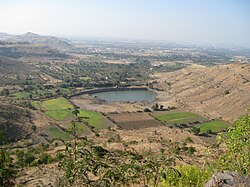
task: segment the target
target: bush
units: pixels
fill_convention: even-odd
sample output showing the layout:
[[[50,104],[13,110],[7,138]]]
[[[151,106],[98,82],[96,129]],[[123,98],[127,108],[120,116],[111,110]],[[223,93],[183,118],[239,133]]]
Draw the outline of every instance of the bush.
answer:
[[[223,133],[221,133],[217,136],[219,143],[223,143],[226,145],[227,149],[225,153],[220,157],[218,164],[219,169],[225,170],[229,170],[237,172],[242,174],[245,175],[249,174],[250,163],[250,159],[249,155],[250,151],[250,116],[246,115],[235,122],[232,126],[227,129],[227,132]]]
[[[162,187],[197,187],[204,186],[204,185],[212,175],[213,174],[213,170],[209,167],[205,167],[199,168],[198,166],[194,165],[183,165],[181,166],[177,166],[174,168],[170,168],[165,171],[162,176],[163,178]]]
[[[38,160],[38,164],[46,164],[54,162],[53,161],[53,159],[50,155],[46,154],[42,154]]]
[[[191,132],[192,132],[196,135],[198,135],[200,131],[200,128],[194,126],[194,127],[191,128]]]
[[[213,134],[212,130],[210,129],[208,129],[207,132],[207,134]]]
[[[26,166],[31,165],[31,164],[36,158],[35,156],[30,153],[25,153],[19,152],[21,153],[18,153],[17,165],[21,167],[25,167]]]
[[[189,137],[188,136],[185,140],[186,143],[192,143],[194,141]]]
[[[196,151],[195,147],[192,146],[188,148],[188,153],[190,154],[194,154],[195,151],[196,153]]]
[[[144,112],[150,112],[152,111],[148,108],[146,108],[145,107]]]

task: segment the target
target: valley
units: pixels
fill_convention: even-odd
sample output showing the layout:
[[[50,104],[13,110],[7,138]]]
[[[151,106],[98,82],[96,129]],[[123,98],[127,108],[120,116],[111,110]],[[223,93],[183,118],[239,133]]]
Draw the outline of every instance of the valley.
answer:
[[[17,173],[14,184],[21,186],[55,186],[63,175],[60,165],[67,157],[63,154],[87,138],[85,143],[91,147],[88,151],[92,153],[94,148],[103,149],[112,154],[125,154],[124,163],[128,162],[126,153],[139,154],[136,162],[142,158],[158,158],[162,154],[171,160],[168,166],[189,165],[203,166],[204,162],[211,163],[224,151],[224,147],[220,147],[216,139],[217,135],[227,130],[240,116],[247,115],[250,104],[250,52],[244,49],[216,48],[175,44],[147,42],[103,41],[75,41],[49,36],[42,36],[32,33],[17,36],[5,34],[0,35],[0,131],[6,138],[0,144],[8,148]],[[93,181],[102,175],[90,173],[88,180]],[[137,185],[142,185],[140,180]]]

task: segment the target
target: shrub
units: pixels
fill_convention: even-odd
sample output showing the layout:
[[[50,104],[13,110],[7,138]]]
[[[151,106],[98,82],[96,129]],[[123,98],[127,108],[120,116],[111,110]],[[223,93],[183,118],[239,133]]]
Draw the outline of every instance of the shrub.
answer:
[[[163,178],[162,187],[198,187],[203,186],[212,175],[213,174],[213,170],[209,167],[206,166],[206,167],[199,168],[198,166],[194,165],[180,165],[182,166],[177,166],[174,168],[170,168],[165,171],[162,176]]]
[[[150,112],[152,111],[148,108],[146,108],[145,107],[144,112]]]
[[[208,129],[207,132],[207,134],[213,134],[212,130],[210,129]]]
[[[194,141],[189,137],[188,136],[185,140],[186,143],[190,143]]]
[[[200,128],[194,126],[194,127],[191,128],[191,132],[192,132],[196,135],[198,135],[200,131]]]
[[[196,151],[195,147],[192,146],[188,148],[189,155],[190,154],[194,154],[195,151],[196,153]]]
[[[235,171],[245,175],[249,174],[250,163],[250,159],[249,155],[250,151],[250,116],[246,115],[235,122],[232,126],[227,129],[227,132],[223,133],[219,133],[219,135],[217,136],[219,143],[223,143],[226,145],[227,149],[225,153],[220,157],[218,164],[219,169]]]

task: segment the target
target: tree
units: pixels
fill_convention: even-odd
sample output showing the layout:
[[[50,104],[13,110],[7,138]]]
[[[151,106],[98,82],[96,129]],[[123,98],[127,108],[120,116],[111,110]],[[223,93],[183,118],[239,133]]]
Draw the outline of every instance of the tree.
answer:
[[[160,108],[159,107],[158,103],[157,103],[151,107],[152,109],[152,110],[156,111]]]
[[[77,118],[77,115],[81,112],[77,109],[75,109],[72,111],[72,115],[73,113]]]
[[[200,128],[199,127],[195,127],[195,126],[191,128],[191,132],[192,132],[196,135],[198,135],[200,131]]]
[[[144,112],[150,112],[152,111],[148,108],[146,108],[145,107]]]

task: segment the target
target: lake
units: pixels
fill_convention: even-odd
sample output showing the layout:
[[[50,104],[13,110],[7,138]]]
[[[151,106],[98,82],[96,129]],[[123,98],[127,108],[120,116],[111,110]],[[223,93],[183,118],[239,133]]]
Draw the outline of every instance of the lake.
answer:
[[[155,95],[152,91],[146,90],[128,90],[124,91],[115,91],[101,92],[93,94],[92,95],[97,97],[103,100],[108,101],[115,102],[124,101],[128,101],[132,102],[137,101],[149,101],[149,102],[154,100],[155,99]]]

